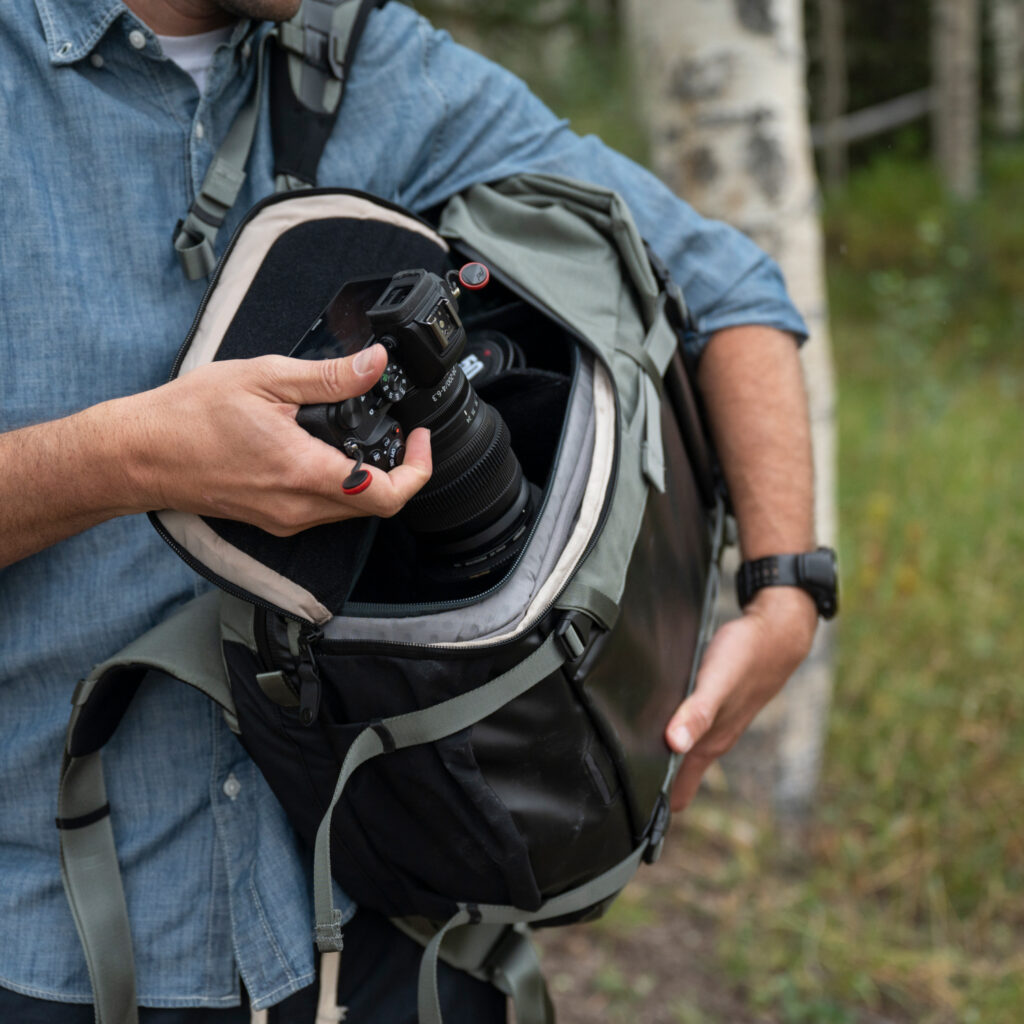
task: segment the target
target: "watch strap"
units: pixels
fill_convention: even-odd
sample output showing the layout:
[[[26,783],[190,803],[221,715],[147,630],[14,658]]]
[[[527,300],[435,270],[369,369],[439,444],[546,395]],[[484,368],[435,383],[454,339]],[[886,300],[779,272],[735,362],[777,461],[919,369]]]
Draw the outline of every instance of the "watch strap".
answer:
[[[741,607],[745,607],[762,588],[770,586],[794,586],[807,592],[815,602],[819,614],[826,619],[834,617],[838,609],[837,592],[837,581],[834,550],[826,547],[821,547],[813,551],[796,554],[775,555],[743,562],[736,574],[736,587],[738,600]]]

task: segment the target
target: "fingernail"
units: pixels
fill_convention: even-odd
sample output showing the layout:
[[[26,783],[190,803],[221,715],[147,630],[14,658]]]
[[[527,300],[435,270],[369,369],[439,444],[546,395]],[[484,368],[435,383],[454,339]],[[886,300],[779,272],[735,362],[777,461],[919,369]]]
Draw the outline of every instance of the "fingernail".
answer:
[[[687,754],[694,744],[694,740],[686,726],[678,725],[671,728],[670,733],[670,738],[674,747],[679,752]]]
[[[353,363],[353,370],[360,375],[368,373],[372,368],[376,351],[379,346],[375,345],[362,350],[355,356]]]

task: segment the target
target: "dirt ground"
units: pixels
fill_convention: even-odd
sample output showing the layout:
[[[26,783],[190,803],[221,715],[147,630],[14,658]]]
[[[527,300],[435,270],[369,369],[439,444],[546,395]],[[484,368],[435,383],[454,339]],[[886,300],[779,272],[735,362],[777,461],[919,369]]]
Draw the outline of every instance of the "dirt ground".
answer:
[[[715,953],[718,921],[713,909],[715,895],[706,891],[701,883],[713,867],[714,849],[705,843],[691,844],[674,829],[659,863],[643,867],[602,921],[538,932],[536,938],[560,1024],[593,1024],[598,1021],[648,1024],[770,1024],[773,1018],[752,1014],[745,1004],[742,992],[723,977]]]

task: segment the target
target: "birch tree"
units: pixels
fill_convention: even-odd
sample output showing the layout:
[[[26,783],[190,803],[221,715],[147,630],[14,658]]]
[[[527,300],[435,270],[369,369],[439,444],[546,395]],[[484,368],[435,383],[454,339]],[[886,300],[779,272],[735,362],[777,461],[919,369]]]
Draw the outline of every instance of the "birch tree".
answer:
[[[650,131],[652,163],[657,175],[700,211],[741,228],[780,262],[793,298],[807,319],[811,338],[802,351],[811,400],[817,482],[817,530],[820,543],[835,543],[835,472],[834,395],[823,268],[822,241],[807,117],[802,5],[800,0],[630,0],[625,4],[642,102]],[[831,688],[831,630],[823,624],[810,659],[724,761],[725,772],[742,790],[765,778],[765,755],[775,769],[774,798],[779,810],[799,813],[809,808],[818,778]]]
[[[946,187],[957,198],[967,201],[977,196],[979,185],[980,90],[979,83],[979,0],[932,0],[932,70],[935,99],[933,122],[935,156]]]
[[[848,167],[848,147],[845,139],[836,131],[840,117],[847,111],[847,69],[844,24],[843,0],[818,0],[819,23],[819,44],[822,67],[821,116],[827,134],[823,149],[823,167],[826,184],[836,186],[845,180]]]
[[[989,30],[993,59],[993,78],[996,106],[996,126],[999,134],[1005,138],[1012,139],[1019,137],[1024,127],[1024,111],[1022,105],[1024,90],[1024,0],[990,0],[989,13]]]

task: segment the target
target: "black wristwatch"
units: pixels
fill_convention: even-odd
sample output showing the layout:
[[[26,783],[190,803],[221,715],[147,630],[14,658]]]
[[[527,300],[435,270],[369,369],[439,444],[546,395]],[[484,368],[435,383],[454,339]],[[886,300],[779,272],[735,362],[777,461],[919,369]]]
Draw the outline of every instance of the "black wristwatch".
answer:
[[[736,574],[736,592],[741,608],[750,602],[758,591],[767,586],[795,586],[807,592],[813,599],[820,616],[826,620],[834,617],[838,609],[838,581],[835,550],[820,546],[817,550],[803,553],[770,556],[742,563]]]

